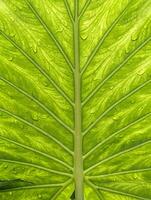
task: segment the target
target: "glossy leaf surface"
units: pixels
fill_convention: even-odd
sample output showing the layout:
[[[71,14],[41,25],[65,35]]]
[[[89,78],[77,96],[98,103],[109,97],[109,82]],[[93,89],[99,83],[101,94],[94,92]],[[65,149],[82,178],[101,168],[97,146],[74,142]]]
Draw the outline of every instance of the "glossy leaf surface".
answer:
[[[151,200],[151,194],[151,0],[145,0],[34,0],[0,0],[0,200],[7,200],[68,200],[72,199],[81,200]]]

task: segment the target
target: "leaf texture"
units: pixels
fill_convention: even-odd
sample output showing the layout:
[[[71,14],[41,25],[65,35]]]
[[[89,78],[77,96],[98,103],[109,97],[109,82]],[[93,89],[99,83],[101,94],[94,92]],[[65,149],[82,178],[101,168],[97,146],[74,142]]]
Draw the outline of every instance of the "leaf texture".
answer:
[[[0,0],[0,200],[61,200],[65,199],[86,200],[151,200],[151,195],[151,71],[151,0],[73,0]]]

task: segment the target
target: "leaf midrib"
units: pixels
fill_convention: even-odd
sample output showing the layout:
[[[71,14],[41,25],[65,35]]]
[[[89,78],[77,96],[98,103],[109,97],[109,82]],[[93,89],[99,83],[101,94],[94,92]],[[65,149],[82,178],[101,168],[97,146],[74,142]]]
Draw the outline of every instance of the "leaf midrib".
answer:
[[[84,182],[83,158],[82,159],[83,153],[83,149],[82,140],[83,142],[81,126],[82,122],[81,100],[81,85],[80,66],[80,55],[79,33],[80,29],[79,16],[79,0],[75,0],[74,3],[75,7],[74,20],[73,30],[74,44],[74,52],[75,70],[74,74],[75,98],[75,115],[74,122],[75,126],[74,143],[74,171],[75,191],[75,199],[78,200],[83,200],[84,198]]]

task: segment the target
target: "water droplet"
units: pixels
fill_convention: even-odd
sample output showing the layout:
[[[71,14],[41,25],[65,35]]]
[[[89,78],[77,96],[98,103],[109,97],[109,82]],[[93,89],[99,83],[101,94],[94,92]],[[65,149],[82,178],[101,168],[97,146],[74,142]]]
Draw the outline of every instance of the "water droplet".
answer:
[[[12,22],[14,22],[16,20],[13,18],[11,18]]]
[[[46,80],[44,80],[43,83],[44,86],[47,87],[49,86],[50,82]]]
[[[29,44],[29,46],[34,53],[37,53],[37,46],[35,45]]]
[[[136,103],[135,102],[133,99],[129,102],[132,104]]]
[[[15,37],[16,34],[12,32],[10,34],[11,37]]]
[[[82,35],[80,36],[82,40],[86,40],[88,37],[88,35]]]
[[[10,61],[13,61],[13,57],[11,57],[7,59]]]
[[[7,169],[8,167],[8,165],[6,165],[5,164],[4,169]]]
[[[118,117],[117,116],[113,116],[113,120],[117,121],[118,119]]]
[[[110,88],[112,91],[113,87],[113,86],[111,86]]]
[[[24,129],[24,124],[20,124],[20,128],[23,129]]]
[[[61,27],[57,29],[56,33],[61,33],[65,30],[63,29],[65,28]]]
[[[21,12],[23,9],[23,7],[19,6],[18,8]]]
[[[13,169],[13,174],[16,174],[17,173],[16,169]]]
[[[95,113],[95,109],[94,108],[90,110],[90,114],[94,114]]]
[[[42,195],[40,194],[39,193],[38,198],[42,198]]]
[[[126,47],[125,52],[127,55],[129,53],[129,49],[130,48]]]
[[[131,39],[132,41],[136,41],[138,38],[138,32],[137,34],[136,32],[132,34]]]
[[[48,8],[47,13],[50,14],[50,10]]]
[[[137,75],[141,75],[140,76],[144,74],[145,73],[145,69],[140,69],[142,70],[137,71]]]
[[[14,193],[10,192],[9,191],[9,195],[12,195]]]
[[[113,178],[113,182],[116,182],[116,178]]]
[[[33,51],[35,53],[37,53],[37,48],[34,48]]]
[[[32,119],[36,121],[38,121],[39,118],[37,113],[33,113],[32,115]]]

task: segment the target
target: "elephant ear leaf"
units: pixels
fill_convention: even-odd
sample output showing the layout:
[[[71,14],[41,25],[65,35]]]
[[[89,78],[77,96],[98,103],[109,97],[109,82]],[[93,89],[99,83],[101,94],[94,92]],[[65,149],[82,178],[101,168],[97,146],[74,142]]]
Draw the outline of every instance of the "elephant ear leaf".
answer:
[[[7,200],[64,200],[137,200],[151,200],[151,195],[151,0],[145,0],[54,0],[0,0],[0,200]]]

